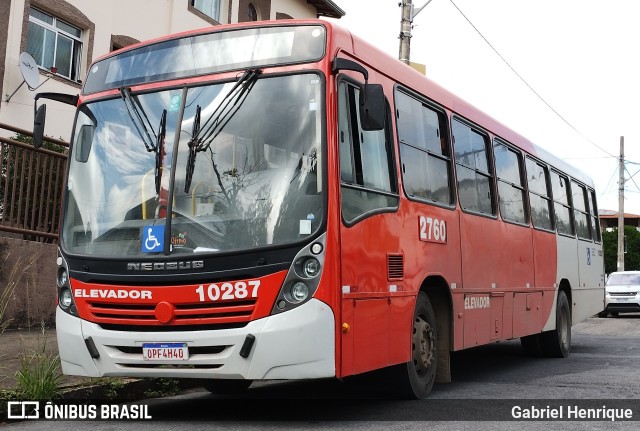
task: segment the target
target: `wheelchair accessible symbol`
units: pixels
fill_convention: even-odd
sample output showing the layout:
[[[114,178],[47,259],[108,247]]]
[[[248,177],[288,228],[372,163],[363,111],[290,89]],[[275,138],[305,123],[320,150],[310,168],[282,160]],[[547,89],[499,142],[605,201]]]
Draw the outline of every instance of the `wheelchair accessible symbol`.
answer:
[[[143,228],[142,247],[142,253],[160,252],[164,250],[164,226],[146,226]]]

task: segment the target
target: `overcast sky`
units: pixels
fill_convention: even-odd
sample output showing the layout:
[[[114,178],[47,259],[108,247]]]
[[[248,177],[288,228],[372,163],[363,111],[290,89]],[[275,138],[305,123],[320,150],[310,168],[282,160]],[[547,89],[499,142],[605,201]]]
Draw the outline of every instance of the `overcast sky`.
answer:
[[[625,212],[640,213],[640,175],[628,179],[640,170],[640,27],[640,0],[432,0],[430,4],[415,17],[411,43],[411,60],[426,65],[427,76],[547,150],[575,165],[594,179],[600,209],[618,210],[618,161],[620,136],[625,136],[625,158],[628,162],[625,189]],[[346,12],[346,16],[336,22],[381,48],[394,57],[398,57],[401,10],[397,0],[333,0]],[[455,6],[459,8],[499,53],[518,73],[566,122],[557,115],[526,86],[474,29]],[[417,8],[425,4],[427,0],[412,0]]]

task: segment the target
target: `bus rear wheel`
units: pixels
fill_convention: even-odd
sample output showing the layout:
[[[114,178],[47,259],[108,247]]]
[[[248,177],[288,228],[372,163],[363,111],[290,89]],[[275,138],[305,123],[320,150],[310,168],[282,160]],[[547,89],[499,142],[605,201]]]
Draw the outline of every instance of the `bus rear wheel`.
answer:
[[[210,379],[202,382],[202,385],[205,389],[213,394],[226,395],[244,393],[252,383],[252,380],[232,379]]]
[[[563,358],[568,356],[570,352],[571,342],[571,309],[566,295],[563,291],[559,291],[556,307],[556,329],[541,333],[541,346],[544,356],[548,357]]]
[[[431,391],[436,376],[437,354],[437,334],[435,314],[427,295],[421,292],[418,295],[414,312],[411,342],[411,358],[409,362],[395,366],[391,370],[391,385],[396,396],[406,399],[415,399],[426,398]]]

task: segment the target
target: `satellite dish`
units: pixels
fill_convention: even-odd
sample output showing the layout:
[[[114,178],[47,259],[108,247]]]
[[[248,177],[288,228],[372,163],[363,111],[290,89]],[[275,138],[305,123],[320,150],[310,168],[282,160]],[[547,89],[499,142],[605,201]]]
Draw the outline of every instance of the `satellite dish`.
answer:
[[[50,79],[51,75],[50,74],[42,84],[39,81],[40,75],[37,63],[31,55],[26,52],[22,52],[19,57],[19,66],[23,79],[23,80],[13,93],[3,100],[8,103],[10,100],[22,86],[26,83],[30,91],[34,91]],[[52,66],[52,73],[56,73],[54,69]]]
[[[33,57],[27,52],[22,52],[19,57],[19,67],[24,80],[29,88],[32,91],[39,86],[39,72],[37,64]]]

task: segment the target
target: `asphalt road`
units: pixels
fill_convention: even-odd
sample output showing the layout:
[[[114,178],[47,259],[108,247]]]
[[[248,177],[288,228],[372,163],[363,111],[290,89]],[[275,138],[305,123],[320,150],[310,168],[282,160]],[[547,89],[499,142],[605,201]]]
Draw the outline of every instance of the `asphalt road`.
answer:
[[[599,319],[593,318],[573,327],[572,353],[567,359],[530,358],[523,355],[518,341],[504,342],[456,353],[453,357],[453,383],[436,385],[429,400],[405,401],[390,399],[384,384],[373,376],[345,381],[275,382],[255,384],[242,396],[222,398],[198,389],[170,398],[145,401],[151,420],[112,422],[114,421],[70,422],[40,420],[9,423],[6,430],[50,430],[79,426],[99,430],[135,429],[139,431],[163,429],[183,430],[214,429],[327,429],[514,430],[597,430],[640,429],[640,315],[628,315],[617,318]],[[511,421],[515,412],[546,412],[549,416],[561,410],[564,419],[589,409],[601,415],[626,414],[630,408],[633,421],[556,421]]]

